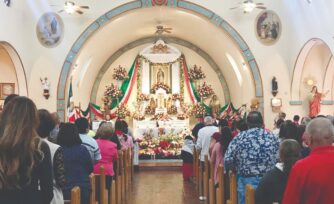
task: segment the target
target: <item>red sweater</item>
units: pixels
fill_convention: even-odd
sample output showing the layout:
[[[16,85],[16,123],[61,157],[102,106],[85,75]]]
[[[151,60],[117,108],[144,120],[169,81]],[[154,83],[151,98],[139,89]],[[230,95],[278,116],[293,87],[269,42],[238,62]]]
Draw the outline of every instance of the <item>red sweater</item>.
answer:
[[[313,150],[310,155],[304,159],[300,160],[295,164],[290,173],[288,183],[284,195],[283,204],[334,204],[334,146],[325,146],[323,147],[319,147]]]

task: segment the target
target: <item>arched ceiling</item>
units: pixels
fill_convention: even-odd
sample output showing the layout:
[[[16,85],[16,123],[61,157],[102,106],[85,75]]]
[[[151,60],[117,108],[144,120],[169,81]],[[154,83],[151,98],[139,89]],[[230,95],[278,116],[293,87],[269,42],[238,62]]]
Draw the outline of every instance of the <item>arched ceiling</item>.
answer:
[[[254,81],[246,64],[242,54],[238,47],[226,32],[204,18],[188,11],[166,7],[154,7],[135,10],[120,15],[102,27],[93,35],[86,42],[73,63],[76,68],[72,81],[76,84],[75,80],[79,80],[79,75],[84,76],[80,78],[86,83],[81,83],[78,92],[83,93],[79,90],[84,90],[90,93],[95,79],[98,74],[99,70],[111,55],[119,49],[129,43],[142,38],[154,36],[156,25],[160,24],[169,27],[173,27],[172,34],[166,34],[169,36],[185,40],[195,45],[207,53],[216,63],[220,68],[224,76],[232,94],[231,99],[232,102],[243,98],[245,94],[255,96]],[[89,101],[89,95],[87,96],[82,96],[81,101]],[[90,61],[89,67],[82,70],[82,67],[86,67],[88,58]],[[236,62],[231,63],[231,58]],[[246,90],[240,88],[247,87]]]

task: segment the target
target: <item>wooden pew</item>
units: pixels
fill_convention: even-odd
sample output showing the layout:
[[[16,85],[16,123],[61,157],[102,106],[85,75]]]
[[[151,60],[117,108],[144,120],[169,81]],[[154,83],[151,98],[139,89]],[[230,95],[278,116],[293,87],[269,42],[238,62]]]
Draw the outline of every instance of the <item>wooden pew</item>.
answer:
[[[122,202],[121,197],[121,170],[120,166],[121,162],[121,157],[122,151],[118,151],[118,158],[116,164],[115,180],[116,188],[116,199],[117,203],[121,203]]]
[[[198,184],[198,157],[196,148],[194,148],[193,153],[193,181],[197,186]]]
[[[77,187],[74,187],[71,191],[71,204],[81,204],[80,193],[80,188],[76,186]]]
[[[229,174],[230,184],[230,200],[229,198],[230,204],[237,204],[237,184],[236,175],[234,173],[230,172]]]
[[[117,204],[117,200],[115,199],[117,199],[116,194],[116,182],[114,181],[112,181],[109,195],[110,195],[111,198],[109,198],[109,204]]]
[[[95,182],[96,184],[95,180],[95,176],[92,172],[89,177],[91,190],[90,195],[90,197],[89,204],[96,204],[96,189],[95,184],[96,186]]]
[[[224,204],[225,202],[225,196],[224,185],[225,181],[224,176],[224,169],[222,165],[219,165],[218,170],[219,186],[216,190],[216,204]]]
[[[200,196],[201,196],[205,195],[203,193],[203,183],[204,185],[203,176],[203,166],[202,162],[199,161],[198,172],[198,192]]]
[[[255,199],[254,194],[255,190],[254,192],[254,187],[251,185],[247,184],[245,188],[246,192],[245,190],[245,204],[255,204]]]
[[[209,187],[209,204],[214,204],[216,203],[215,199],[216,201],[216,192],[215,188],[214,171],[214,165],[210,160],[209,164],[210,164],[209,168],[210,170]]]
[[[106,188],[106,179],[105,170],[104,166],[101,166],[100,169],[100,178],[99,187],[100,191],[99,193],[100,198],[99,201],[100,199],[100,204],[107,204],[108,200],[108,194]]]
[[[204,168],[203,181],[204,179],[204,196],[206,199],[207,203],[210,203],[208,202],[209,200],[209,175],[210,177],[209,168],[209,164],[208,155],[205,155]]]
[[[72,188],[71,193],[71,200],[64,200],[64,204],[80,204],[81,202],[80,193],[80,189],[77,185],[76,187]]]

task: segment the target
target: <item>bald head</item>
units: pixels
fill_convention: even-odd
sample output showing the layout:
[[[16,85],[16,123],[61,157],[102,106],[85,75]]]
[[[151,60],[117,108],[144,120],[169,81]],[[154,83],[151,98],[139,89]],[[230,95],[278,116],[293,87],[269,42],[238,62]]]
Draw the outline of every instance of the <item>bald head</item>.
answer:
[[[334,128],[330,120],[326,118],[318,118],[314,119],[307,125],[306,130],[307,135],[310,137],[310,148],[313,149],[317,147],[331,145],[334,141]]]

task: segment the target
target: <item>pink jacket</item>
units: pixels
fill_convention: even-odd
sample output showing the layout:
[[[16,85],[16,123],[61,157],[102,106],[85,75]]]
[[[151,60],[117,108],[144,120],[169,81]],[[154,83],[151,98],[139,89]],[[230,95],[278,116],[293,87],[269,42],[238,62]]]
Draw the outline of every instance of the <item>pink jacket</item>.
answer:
[[[102,157],[94,166],[94,173],[96,174],[100,174],[100,167],[102,164],[105,168],[105,172],[107,176],[113,176],[114,174],[113,166],[113,162],[117,160],[118,157],[117,152],[117,145],[114,143],[108,140],[102,139],[97,139],[96,141],[100,150],[101,156]]]
[[[214,166],[214,178],[215,184],[217,184],[219,180],[218,175],[218,168],[220,164],[223,165],[224,163],[224,158],[222,154],[221,144],[218,141],[214,146],[213,150],[212,151],[211,157],[211,161]]]

